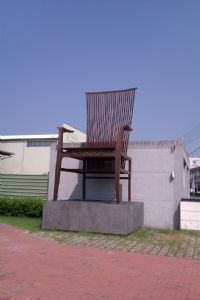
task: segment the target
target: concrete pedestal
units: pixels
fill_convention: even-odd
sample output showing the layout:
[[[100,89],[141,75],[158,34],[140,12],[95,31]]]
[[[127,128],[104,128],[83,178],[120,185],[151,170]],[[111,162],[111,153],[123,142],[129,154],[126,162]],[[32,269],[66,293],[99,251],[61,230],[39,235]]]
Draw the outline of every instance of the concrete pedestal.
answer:
[[[131,233],[135,229],[143,226],[144,212],[144,206],[142,202],[123,202],[120,204],[111,203],[107,202],[93,201],[65,200],[60,200],[56,201],[46,201],[43,207],[42,228],[49,229],[56,229],[74,231],[81,231],[105,233],[125,235]]]

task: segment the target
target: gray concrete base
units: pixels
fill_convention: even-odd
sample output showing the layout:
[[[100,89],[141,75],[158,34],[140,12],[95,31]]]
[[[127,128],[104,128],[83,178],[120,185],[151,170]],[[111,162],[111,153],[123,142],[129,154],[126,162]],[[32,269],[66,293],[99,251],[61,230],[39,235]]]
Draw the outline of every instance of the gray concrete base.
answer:
[[[131,233],[135,229],[143,226],[144,212],[144,206],[142,202],[123,202],[120,204],[106,202],[92,201],[62,200],[56,201],[46,201],[43,207],[42,228],[47,229],[56,229],[74,231],[81,231],[105,233],[125,235]]]

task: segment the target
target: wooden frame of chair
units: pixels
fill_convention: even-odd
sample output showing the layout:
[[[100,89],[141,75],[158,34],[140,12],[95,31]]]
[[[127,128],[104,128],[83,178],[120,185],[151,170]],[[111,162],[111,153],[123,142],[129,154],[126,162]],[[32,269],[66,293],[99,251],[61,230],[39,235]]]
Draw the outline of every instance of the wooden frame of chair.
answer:
[[[120,179],[128,179],[128,201],[131,201],[131,158],[127,154],[129,134],[131,130],[131,126],[135,93],[136,88],[131,88],[133,89],[105,92],[92,92],[86,93],[87,107],[87,137],[86,144],[79,148],[69,147],[65,147],[63,143],[63,134],[66,132],[70,133],[74,131],[59,127],[59,133],[57,149],[57,156],[55,173],[54,196],[54,200],[57,200],[61,171],[78,173],[83,175],[82,188],[82,198],[86,199],[86,179],[115,179],[115,197],[116,203],[120,203],[119,186],[120,188]],[[62,159],[67,157],[82,160],[83,162],[83,167],[76,169],[62,168]],[[128,162],[128,169],[125,168],[126,162]]]

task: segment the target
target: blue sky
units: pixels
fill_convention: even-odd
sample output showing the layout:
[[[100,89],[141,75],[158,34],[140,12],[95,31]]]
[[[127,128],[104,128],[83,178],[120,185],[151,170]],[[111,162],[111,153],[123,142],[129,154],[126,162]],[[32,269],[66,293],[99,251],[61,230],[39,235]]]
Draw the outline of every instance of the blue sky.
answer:
[[[186,132],[200,121],[200,0],[194,0],[96,0],[47,0],[28,0],[0,0],[0,97],[1,101],[0,134],[4,135],[17,134],[31,134],[56,133],[56,127],[66,122],[84,131],[86,123],[85,98],[84,91],[108,90],[138,87],[136,98],[133,122],[132,126],[134,130],[131,138],[135,140],[166,139],[175,138]]]

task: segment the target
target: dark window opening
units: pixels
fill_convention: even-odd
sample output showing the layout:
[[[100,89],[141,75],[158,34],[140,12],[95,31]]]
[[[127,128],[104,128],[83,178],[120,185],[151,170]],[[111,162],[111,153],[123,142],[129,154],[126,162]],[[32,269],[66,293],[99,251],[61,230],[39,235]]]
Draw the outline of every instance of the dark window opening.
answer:
[[[50,147],[51,143],[51,141],[27,141],[27,147]]]

